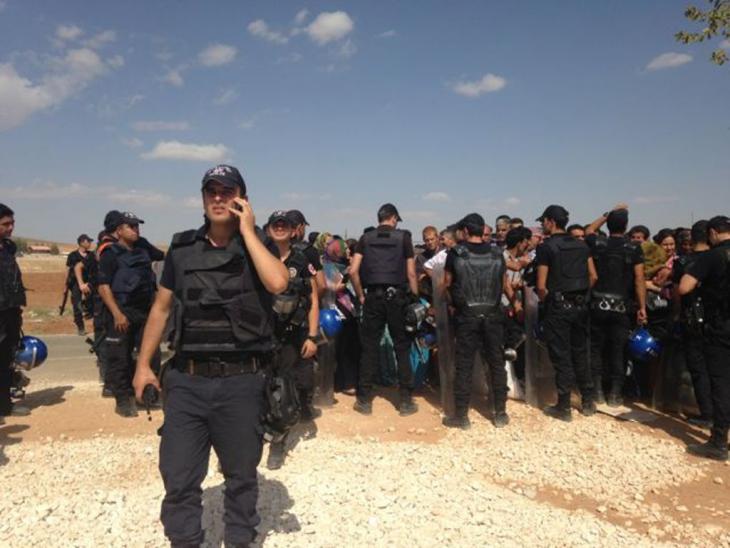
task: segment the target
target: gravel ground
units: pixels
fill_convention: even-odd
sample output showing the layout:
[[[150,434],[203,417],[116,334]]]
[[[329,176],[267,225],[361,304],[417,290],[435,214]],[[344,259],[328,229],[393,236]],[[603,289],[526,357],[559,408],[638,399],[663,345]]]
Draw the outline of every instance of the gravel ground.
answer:
[[[383,439],[400,434],[408,441],[383,441],[379,435],[343,437],[327,429],[327,416],[320,420],[316,438],[303,439],[292,449],[284,469],[272,472],[260,467],[260,536],[265,546],[342,546],[351,543],[396,546],[466,546],[483,545],[596,546],[682,544],[701,546],[730,546],[727,482],[729,467],[686,457],[681,442],[648,433],[645,426],[629,425],[605,417],[579,418],[569,425],[550,420],[522,404],[511,404],[512,424],[498,431],[475,412],[470,432],[450,431],[437,442],[425,442],[431,432],[394,419],[382,432]],[[0,469],[5,485],[0,505],[0,546],[166,546],[158,518],[163,491],[157,468],[157,437],[151,432],[128,436],[103,431],[83,440],[64,434],[5,446],[8,462]],[[219,546],[222,538],[222,481],[214,456],[204,486],[206,546]],[[715,487],[723,502],[710,513],[678,504],[683,491],[703,481]],[[344,402],[326,414],[358,420]],[[422,402],[421,416],[433,415]],[[66,403],[51,409],[61,414]]]

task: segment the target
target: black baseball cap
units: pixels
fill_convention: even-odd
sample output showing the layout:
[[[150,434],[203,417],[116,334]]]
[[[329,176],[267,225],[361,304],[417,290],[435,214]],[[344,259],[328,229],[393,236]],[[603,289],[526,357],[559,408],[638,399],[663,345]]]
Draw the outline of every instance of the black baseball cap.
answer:
[[[293,225],[292,221],[285,210],[275,210],[270,216],[267,222],[268,225],[272,225],[279,221],[285,221],[288,225]]]
[[[92,242],[93,242],[93,239],[88,236],[88,235],[84,233],[77,237],[77,243],[80,244],[85,241]]]
[[[144,221],[131,212],[121,212],[116,210],[112,210],[105,215],[104,224],[105,230],[111,232],[123,224],[136,225],[145,223]]]
[[[238,187],[241,191],[241,195],[246,195],[246,185],[244,180],[238,169],[232,166],[224,164],[220,164],[206,171],[203,177],[201,186],[204,187],[210,181],[215,181],[229,187]]]
[[[536,221],[541,222],[545,219],[560,220],[565,220],[567,221],[569,217],[569,213],[566,209],[559,205],[549,205],[544,211],[541,216],[536,219]]]
[[[309,225],[304,215],[300,210],[293,209],[286,212],[286,216],[290,223],[294,226],[298,226],[303,224],[305,225]]]
[[[403,220],[400,216],[398,211],[396,207],[391,203],[386,203],[381,206],[378,211],[377,215],[379,221],[387,219],[393,216],[396,216],[398,222],[402,222]]]

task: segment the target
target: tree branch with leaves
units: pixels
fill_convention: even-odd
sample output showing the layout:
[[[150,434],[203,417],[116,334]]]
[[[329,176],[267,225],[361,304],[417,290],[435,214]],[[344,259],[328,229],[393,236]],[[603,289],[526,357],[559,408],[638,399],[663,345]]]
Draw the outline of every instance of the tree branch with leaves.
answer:
[[[690,32],[680,31],[675,34],[675,39],[681,43],[688,44],[702,42],[709,40],[717,36],[724,38],[726,40],[730,40],[730,0],[707,0],[711,5],[710,9],[704,11],[694,6],[690,6],[686,9],[684,14],[687,19],[694,22],[703,24],[704,28],[698,32]],[[723,65],[728,59],[727,53],[722,46],[712,52],[711,60],[718,65]]]

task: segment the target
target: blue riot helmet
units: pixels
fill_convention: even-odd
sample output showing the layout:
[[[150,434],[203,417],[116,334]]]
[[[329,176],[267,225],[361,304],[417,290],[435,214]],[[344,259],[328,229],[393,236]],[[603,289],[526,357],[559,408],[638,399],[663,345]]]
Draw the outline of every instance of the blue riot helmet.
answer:
[[[46,344],[41,340],[35,337],[29,336],[23,336],[20,341],[19,346],[14,359],[14,364],[19,368],[25,370],[29,370],[39,366],[45,361],[48,355],[48,350]]]
[[[337,335],[342,330],[342,321],[339,315],[335,309],[326,308],[321,310],[320,309],[319,319],[319,323],[326,336],[333,337]]]
[[[648,330],[643,327],[639,327],[630,334],[629,339],[628,348],[631,358],[637,361],[648,361],[659,356],[661,349],[661,343],[655,339]]]

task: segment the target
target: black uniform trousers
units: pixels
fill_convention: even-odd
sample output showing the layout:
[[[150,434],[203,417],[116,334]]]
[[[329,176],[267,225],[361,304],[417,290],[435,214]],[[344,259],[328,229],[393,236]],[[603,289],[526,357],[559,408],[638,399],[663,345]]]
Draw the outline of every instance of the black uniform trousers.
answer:
[[[286,376],[294,381],[297,389],[300,393],[312,394],[314,388],[314,363],[313,358],[306,359],[301,357],[301,349],[306,337],[306,333],[288,333],[278,339],[280,346],[275,356],[273,366],[274,370],[281,376]]]
[[[491,394],[496,412],[504,412],[508,390],[504,356],[504,316],[500,313],[488,316],[476,317],[457,314],[455,319],[456,329],[455,337],[456,343],[456,367],[454,383],[455,411],[457,416],[463,417],[467,415],[472,389],[473,369],[475,356],[477,351],[481,352],[482,357],[490,383]]]
[[[134,375],[135,363],[133,356],[134,351],[139,349],[148,312],[134,309],[122,309],[129,321],[129,326],[126,332],[119,331],[115,328],[113,317],[109,312],[106,322],[106,332],[105,347],[106,371],[104,377],[105,385],[110,388],[115,397],[133,396],[132,380]],[[155,365],[159,365],[159,350],[153,359]]]
[[[197,545],[203,541],[202,518],[202,483],[207,473],[211,447],[216,451],[225,480],[224,505],[225,540],[226,545],[253,541],[255,534],[255,528],[260,521],[256,508],[258,495],[257,468],[262,456],[263,432],[261,417],[264,411],[264,394],[265,380],[262,372],[224,377],[195,376],[170,368],[163,378],[164,408],[164,422],[159,432],[161,436],[159,466],[166,492],[161,509],[161,518],[167,538],[173,543]]]
[[[713,423],[715,428],[727,430],[730,426],[730,319],[720,325],[706,327],[707,331],[704,341],[704,355],[709,375],[711,395],[713,410]]]
[[[405,308],[408,302],[405,290],[399,290],[389,298],[385,291],[378,291],[369,290],[366,295],[361,326],[362,360],[359,377],[358,394],[358,399],[362,401],[370,401],[373,397],[373,386],[378,373],[379,365],[379,352],[380,344],[386,324],[393,342],[398,368],[398,377],[401,396],[409,397],[413,389],[413,376],[410,361],[410,352],[411,338],[405,330]]]
[[[545,318],[543,322],[544,337],[547,344],[549,356],[555,371],[556,385],[559,398],[569,398],[572,391],[577,384],[581,393],[584,398],[593,398],[593,384],[588,363],[587,337],[588,311],[586,305],[577,305],[570,303],[558,303],[548,300],[545,309]]]
[[[610,311],[591,310],[590,315],[590,364],[594,383],[599,383],[610,378],[612,391],[621,394],[626,376],[626,358],[625,351],[631,327],[631,323],[628,314]],[[593,387],[598,389],[600,385]]]
[[[106,338],[108,321],[107,317],[108,313],[101,298],[95,290],[92,294],[93,313],[94,342],[96,350],[97,365],[99,369],[99,374],[106,387],[106,372],[108,360],[107,357],[107,346],[104,340]]]
[[[78,285],[74,283],[70,290],[72,306],[74,318],[74,323],[78,330],[85,331],[84,316],[89,316],[93,314],[92,301],[92,295],[90,294],[85,299]]]
[[[710,378],[704,350],[704,340],[701,334],[690,331],[687,327],[683,325],[682,330],[682,349],[684,353],[686,367],[690,374],[692,381],[695,397],[701,417],[710,419],[713,415],[713,405],[712,400]],[[730,366],[730,360],[727,365]]]
[[[12,403],[10,395],[10,389],[12,382],[12,365],[20,338],[20,331],[22,320],[22,312],[20,308],[11,308],[0,311],[0,415],[9,415],[12,409]]]

